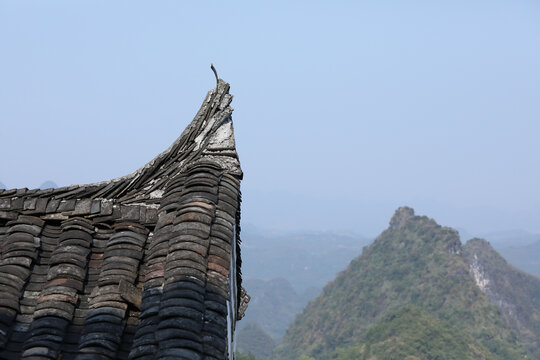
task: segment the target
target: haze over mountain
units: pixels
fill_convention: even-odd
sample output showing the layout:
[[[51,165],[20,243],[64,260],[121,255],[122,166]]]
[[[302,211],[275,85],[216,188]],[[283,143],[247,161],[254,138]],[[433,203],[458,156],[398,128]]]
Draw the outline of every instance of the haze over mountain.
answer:
[[[0,117],[5,134],[2,145],[14,151],[4,158],[2,180],[14,187],[32,187],[28,182],[36,173],[64,184],[94,182],[132,172],[171,142],[198,109],[191,107],[215,80],[207,67],[213,61],[223,79],[231,81],[238,148],[244,171],[242,221],[284,231],[350,229],[374,238],[398,204],[406,203],[444,223],[470,230],[471,238],[487,231],[519,228],[540,233],[540,167],[536,166],[540,128],[540,66],[540,4],[536,1],[454,1],[444,2],[309,2],[132,2],[43,2],[33,7],[24,2],[3,2],[0,13],[0,31],[6,35],[0,60]],[[270,280],[278,276],[288,278],[297,292],[313,285],[322,287],[359,252],[350,247],[325,259],[318,251],[325,241],[297,248],[288,242],[297,240],[288,236],[273,244],[280,250],[270,250],[257,242],[264,240],[272,246],[273,237],[251,239],[243,231],[246,277]],[[422,316],[422,325],[439,319],[428,313]],[[227,40],[216,41],[216,34],[223,34],[226,19]],[[397,311],[402,317],[417,313]],[[8,134],[24,134],[24,147],[20,137]]]
[[[251,226],[245,226],[242,231],[243,245],[242,249],[244,286],[251,299],[245,318],[237,325],[243,335],[238,337],[238,351],[252,351],[255,356],[266,356],[266,350],[252,346],[246,342],[254,341],[254,336],[247,336],[246,327],[257,329],[257,333],[265,332],[266,336],[271,336],[276,343],[280,341],[287,328],[308,302],[316,297],[324,285],[334,277],[370,240],[354,234],[343,234],[328,232],[313,232],[295,233],[264,231]]]
[[[506,247],[498,249],[499,253],[509,262],[515,266],[525,271],[535,275],[540,276],[540,241],[530,244],[522,246],[518,246]]]
[[[1,181],[0,184],[0,189],[6,189],[6,187]]]
[[[249,325],[256,324],[266,331],[276,342],[279,342],[296,315],[301,312],[307,303],[318,295],[321,289],[317,288],[310,288],[302,293],[297,293],[296,289],[285,278],[279,278],[266,281],[250,279],[244,280],[243,285],[251,298],[249,305],[249,310],[237,327],[243,328]]]
[[[249,225],[242,228],[242,239],[243,275],[245,279],[255,279],[270,280],[278,278],[284,278],[288,280],[297,292],[301,293],[310,288],[321,288],[346,266],[355,255],[361,252],[362,247],[370,243],[371,239],[359,235],[333,232],[299,232],[295,233],[271,231],[265,231]]]
[[[438,225],[435,221],[425,217],[415,216],[411,208],[399,208],[393,217],[388,228],[342,272],[324,288],[322,293],[304,309],[289,328],[277,353],[277,359],[295,359],[304,354],[320,359],[402,359],[406,357],[453,359],[515,359],[538,358],[539,344],[534,340],[540,338],[540,306],[534,298],[538,298],[539,279],[511,267],[484,241],[474,240],[463,246],[456,230]],[[441,356],[442,343],[451,344],[454,349]],[[517,284],[511,287],[502,285],[509,281]],[[403,356],[388,357],[389,352]],[[521,316],[529,316],[526,322]]]
[[[311,287],[322,288],[326,283],[334,278],[337,273],[347,266],[349,262],[361,252],[363,247],[372,243],[374,239],[363,235],[335,231],[319,232],[315,231],[293,232],[273,230],[263,230],[247,223],[242,230],[244,267],[243,272],[246,279],[270,280],[280,278],[287,279],[293,286],[295,290],[300,293]],[[484,238],[515,266],[521,269],[540,276],[540,261],[536,254],[540,253],[540,235],[520,230],[508,230],[495,232],[481,233],[480,237]],[[475,237],[465,229],[458,229],[462,241]]]
[[[349,229],[375,238],[394,209],[404,202],[444,223],[468,229],[475,237],[480,232],[518,228],[540,233],[540,169],[537,164],[540,105],[540,44],[540,4],[536,1],[340,1],[274,1],[268,2],[130,2],[41,2],[36,7],[22,1],[1,1],[0,33],[6,35],[0,59],[0,119],[3,132],[2,147],[11,151],[3,158],[1,179],[11,187],[35,187],[44,179],[53,179],[59,184],[96,182],[132,172],[170,144],[193,117],[200,98],[215,81],[209,66],[212,61],[221,77],[232,85],[236,142],[246,179],[243,184],[243,221],[284,231]],[[223,19],[227,19],[227,41],[216,42],[215,35],[223,32]]]
[[[263,230],[248,225],[243,229],[242,236],[244,243],[243,255],[245,263],[244,276],[247,280],[244,284],[252,298],[245,318],[238,324],[239,330],[254,325],[276,341],[280,341],[287,328],[308,302],[317,296],[321,288],[361,252],[361,248],[372,241],[360,235],[325,232],[316,232],[292,233]],[[530,244],[539,236],[520,230],[507,230],[509,231],[485,233],[486,237],[501,253],[512,264],[531,273],[540,274],[540,261],[537,256],[540,252],[539,244]],[[246,341],[253,341],[254,336],[243,336],[238,338],[239,350],[241,352],[248,348]],[[250,349],[255,356],[263,357],[266,352],[255,351],[258,347]],[[466,230],[460,229],[461,238],[466,239],[471,236]],[[297,286],[290,284],[291,279]],[[271,278],[274,276],[281,276],[281,278]],[[308,286],[312,287],[304,291]]]
[[[519,247],[528,245],[540,241],[540,234],[526,231],[522,229],[509,229],[497,231],[493,231],[476,233],[472,233],[465,229],[459,228],[457,229],[463,242],[467,239],[480,238],[488,240],[492,246],[498,250],[510,247]]]

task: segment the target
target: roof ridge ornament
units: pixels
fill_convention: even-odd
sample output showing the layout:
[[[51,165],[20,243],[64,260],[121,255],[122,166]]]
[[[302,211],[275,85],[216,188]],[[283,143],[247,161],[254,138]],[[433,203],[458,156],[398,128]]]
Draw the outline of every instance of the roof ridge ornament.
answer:
[[[216,80],[216,90],[219,84],[219,78],[216,70],[213,64],[211,64],[211,69],[213,72],[215,76]]]

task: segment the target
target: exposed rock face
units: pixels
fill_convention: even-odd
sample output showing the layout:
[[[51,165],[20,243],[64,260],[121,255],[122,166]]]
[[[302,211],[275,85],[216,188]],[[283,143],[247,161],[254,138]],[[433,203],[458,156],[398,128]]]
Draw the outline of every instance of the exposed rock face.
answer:
[[[220,79],[216,88],[209,92],[194,120],[170,148],[131,175],[100,183],[42,190],[17,189],[0,191],[0,359],[165,359],[174,358],[197,359],[226,359],[231,348],[227,343],[239,317],[238,308],[245,310],[246,294],[242,298],[240,268],[240,183],[242,173],[235,147],[231,115],[229,85]]]
[[[473,258],[471,259],[470,266],[471,271],[475,279],[477,285],[485,294],[487,291],[490,280],[487,277],[482,265],[479,263],[477,254],[474,254]]]
[[[491,246],[485,239],[471,239],[463,247],[463,253],[478,286],[491,302],[499,308],[505,321],[522,339],[528,351],[536,358],[540,358],[540,278],[526,273],[508,264]]]

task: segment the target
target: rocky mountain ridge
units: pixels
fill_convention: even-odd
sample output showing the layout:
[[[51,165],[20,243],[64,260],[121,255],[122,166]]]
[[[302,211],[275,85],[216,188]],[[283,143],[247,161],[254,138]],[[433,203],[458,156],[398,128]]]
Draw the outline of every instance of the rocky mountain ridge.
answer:
[[[357,358],[344,355],[350,350],[360,351],[364,359],[383,359],[384,347],[373,353],[365,349],[371,340],[367,336],[373,328],[383,323],[388,315],[393,313],[410,316],[410,312],[399,310],[411,305],[425,312],[421,319],[434,319],[436,329],[458,329],[462,340],[460,352],[465,358],[506,359],[532,359],[537,357],[540,322],[536,319],[540,306],[534,298],[540,282],[538,278],[513,269],[485,241],[475,240],[462,246],[456,230],[441,226],[427,217],[415,216],[412,209],[404,207],[397,210],[388,228],[342,272],[324,288],[322,294],[308,305],[292,324],[275,356],[279,359],[296,359],[303,355],[311,356],[319,360]],[[402,349],[414,349],[406,342],[417,341],[402,333],[390,343],[382,337],[377,339],[377,344],[388,344],[401,341],[404,345]],[[435,349],[424,348],[427,353],[411,353],[412,358],[432,356]],[[515,283],[505,287],[502,285],[511,280]],[[452,334],[441,333],[441,339]],[[454,357],[436,357],[444,360]]]
[[[464,256],[471,269],[473,275],[478,286],[490,301],[493,304],[499,308],[505,323],[513,329],[522,341],[529,353],[533,355],[536,359],[540,358],[540,277],[529,274],[511,265],[500,255],[496,252],[486,240],[480,239],[470,239],[463,247]]]

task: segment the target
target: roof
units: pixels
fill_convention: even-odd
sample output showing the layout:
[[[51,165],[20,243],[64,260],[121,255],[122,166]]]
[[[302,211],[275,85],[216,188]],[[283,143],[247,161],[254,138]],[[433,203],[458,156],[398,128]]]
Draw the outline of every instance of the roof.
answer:
[[[230,351],[234,325],[245,308],[247,296],[241,287],[240,226],[240,182],[242,173],[235,146],[229,85],[219,78],[216,88],[209,91],[193,121],[169,148],[132,174],[104,182],[51,189],[0,189],[0,359],[155,359],[160,358],[225,359]]]

